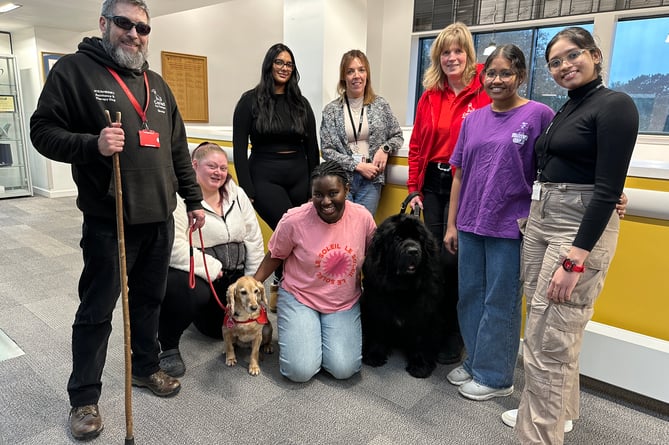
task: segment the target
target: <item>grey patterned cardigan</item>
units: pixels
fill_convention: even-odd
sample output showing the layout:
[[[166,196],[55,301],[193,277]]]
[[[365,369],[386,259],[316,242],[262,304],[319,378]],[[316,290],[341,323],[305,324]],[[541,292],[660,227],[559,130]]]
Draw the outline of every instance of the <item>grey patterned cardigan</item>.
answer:
[[[353,158],[353,154],[348,145],[345,130],[345,121],[344,102],[340,97],[326,105],[323,110],[320,131],[322,157],[326,160],[338,161],[349,174],[349,180],[351,180],[357,164]],[[387,101],[377,95],[371,104],[365,105],[369,128],[369,144],[370,158],[373,158],[377,150],[384,145],[388,145],[393,153],[400,149],[404,141],[399,122],[393,114]],[[384,184],[386,175],[382,174],[375,178],[372,182]]]

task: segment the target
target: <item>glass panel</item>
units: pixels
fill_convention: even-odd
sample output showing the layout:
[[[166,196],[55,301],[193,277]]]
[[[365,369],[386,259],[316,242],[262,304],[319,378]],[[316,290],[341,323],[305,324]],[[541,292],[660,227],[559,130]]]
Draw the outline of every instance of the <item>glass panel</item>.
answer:
[[[660,17],[623,21],[617,24],[613,47],[609,81],[609,85],[613,89],[626,92],[632,97],[639,111],[639,132],[650,134],[669,134],[669,17]],[[643,51],[639,51],[639,42],[643,42]]]
[[[22,104],[18,80],[18,73],[14,57],[6,56],[0,56],[0,198],[7,197],[22,196],[31,194],[31,190],[26,159],[26,149],[23,120]]]
[[[419,51],[418,72],[416,90],[416,94],[414,106],[414,117],[418,102],[424,91],[422,83],[424,73],[430,65],[430,52],[431,46],[435,39],[435,37],[428,37],[419,39]]]

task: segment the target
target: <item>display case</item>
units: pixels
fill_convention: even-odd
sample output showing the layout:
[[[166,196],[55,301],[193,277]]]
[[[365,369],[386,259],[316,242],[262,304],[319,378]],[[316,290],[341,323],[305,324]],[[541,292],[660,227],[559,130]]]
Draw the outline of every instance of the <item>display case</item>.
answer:
[[[0,55],[0,198],[32,195],[32,190],[27,159],[27,153],[23,106],[16,60],[14,56],[8,55]]]

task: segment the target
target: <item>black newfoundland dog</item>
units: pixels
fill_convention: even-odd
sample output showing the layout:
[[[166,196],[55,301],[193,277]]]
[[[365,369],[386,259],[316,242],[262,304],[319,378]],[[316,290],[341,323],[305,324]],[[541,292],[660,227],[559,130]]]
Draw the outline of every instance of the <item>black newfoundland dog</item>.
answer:
[[[430,376],[436,366],[436,356],[443,330],[443,296],[446,291],[441,271],[440,249],[435,238],[419,218],[401,213],[388,218],[377,228],[363,265],[363,291],[361,299],[361,318],[363,338],[362,361],[373,367],[384,365],[393,348],[401,349],[406,355],[408,373],[417,378],[425,378]]]

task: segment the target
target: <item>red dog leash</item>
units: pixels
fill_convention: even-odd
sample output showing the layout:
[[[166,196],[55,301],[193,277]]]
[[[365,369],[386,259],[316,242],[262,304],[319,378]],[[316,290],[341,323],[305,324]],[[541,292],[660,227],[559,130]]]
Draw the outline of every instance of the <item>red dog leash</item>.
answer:
[[[210,288],[217,303],[225,311],[224,322],[225,326],[231,328],[236,324],[241,324],[255,322],[262,324],[268,324],[268,319],[265,307],[261,304],[261,310],[260,315],[256,318],[240,321],[235,320],[230,312],[230,308],[227,306],[222,304],[213,285],[208,269],[204,248],[204,244],[201,229],[198,229],[203,260],[206,275]],[[190,256],[189,265],[189,288],[194,289],[196,284],[194,268],[194,251],[192,238],[192,234],[194,230],[192,226],[189,229],[189,252]]]
[[[204,266],[207,279],[211,290],[216,301],[221,308],[225,311],[227,310],[225,305],[223,305],[218,296],[216,292],[208,270],[204,248],[204,244],[201,229],[198,229]],[[189,287],[194,290],[196,282],[195,280],[194,263],[194,251],[192,238],[192,234],[194,230],[192,225],[189,229],[189,250],[190,256]]]

